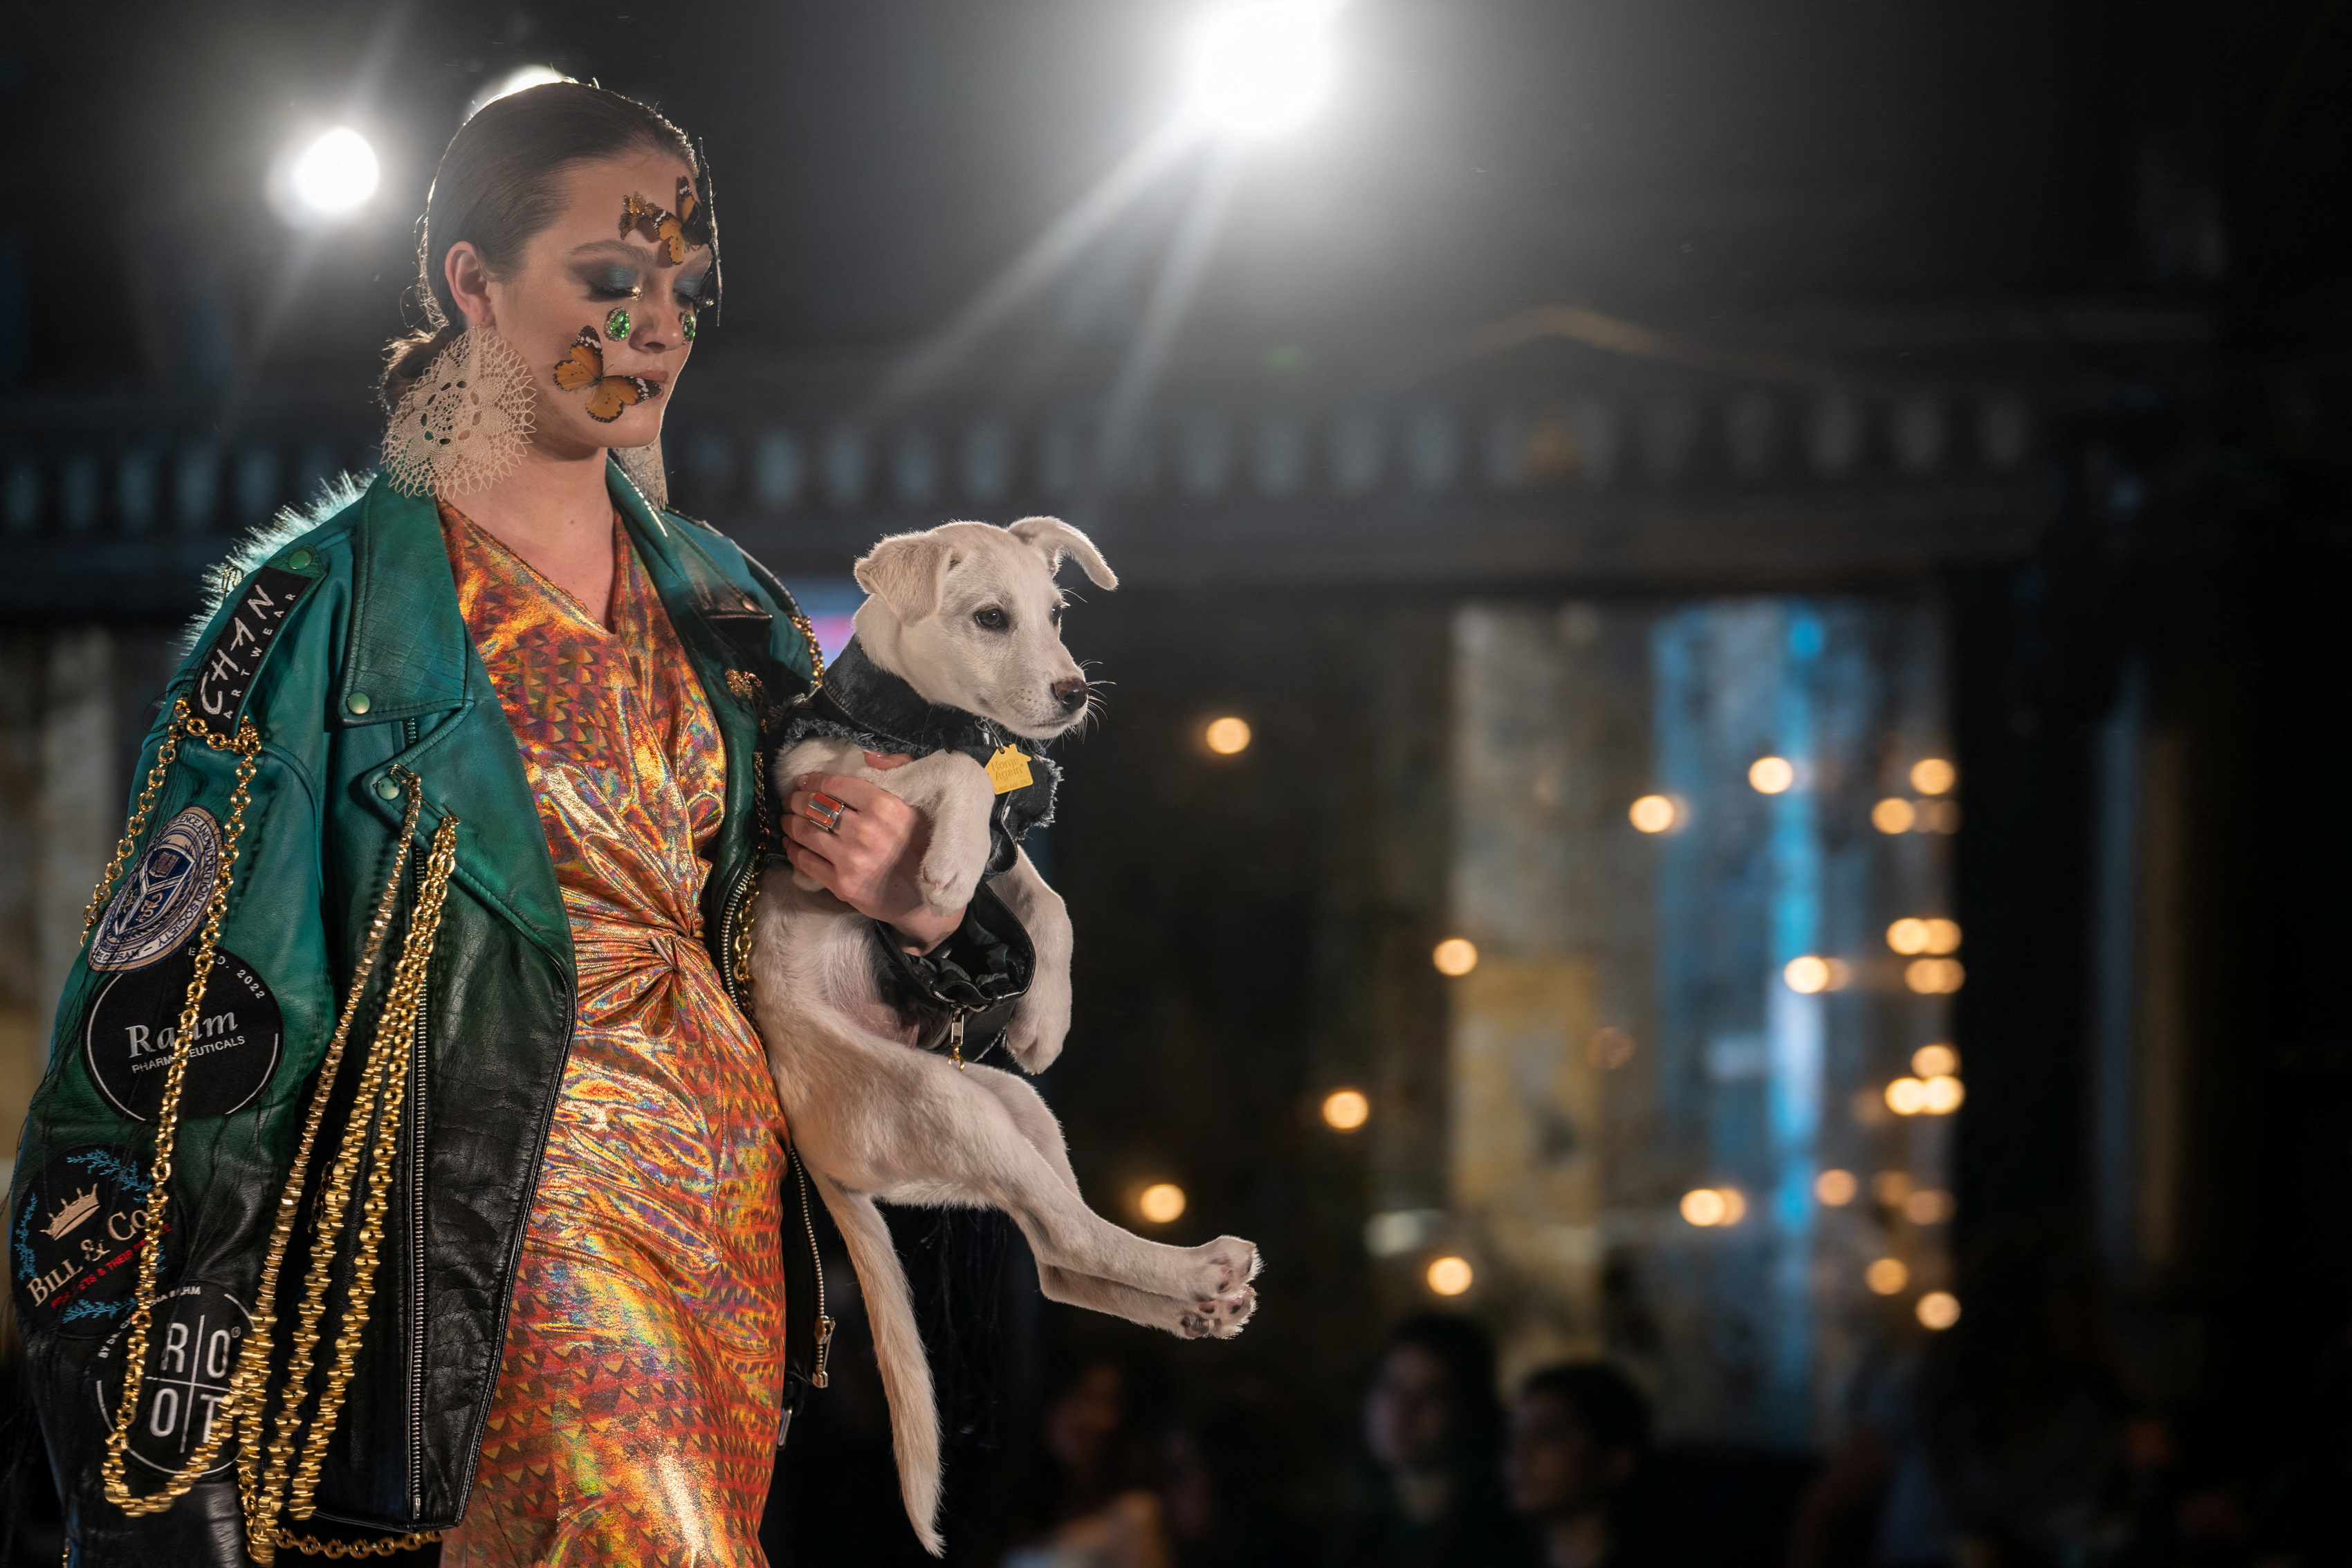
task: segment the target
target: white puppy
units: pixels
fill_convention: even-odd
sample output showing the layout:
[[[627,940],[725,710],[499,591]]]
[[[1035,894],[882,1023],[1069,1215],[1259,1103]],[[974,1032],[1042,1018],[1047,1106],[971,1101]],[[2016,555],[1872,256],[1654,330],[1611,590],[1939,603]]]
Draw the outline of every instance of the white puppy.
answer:
[[[1255,1248],[1232,1236],[1186,1249],[1149,1241],[1096,1215],[1081,1198],[1056,1122],[1037,1092],[1014,1073],[924,1051],[882,993],[868,924],[805,875],[779,865],[765,874],[752,958],[757,1018],[795,1144],[846,1241],[864,1291],[888,1400],[904,1502],[926,1549],[939,1554],[940,1446],[931,1383],[901,1268],[876,1203],[1001,1207],[1018,1224],[1034,1254],[1045,1295],[1188,1337],[1232,1337],[1255,1310]],[[906,683],[922,701],[988,720],[1010,736],[1048,740],[1079,723],[1087,707],[1087,685],[1058,636],[1062,596],[1053,579],[1066,554],[1106,590],[1117,580],[1087,537],[1056,518],[1028,517],[1005,529],[967,521],[882,540],[855,569],[868,597],[856,616],[856,640],[870,665]],[[933,829],[919,882],[933,910],[952,913],[970,902],[991,854],[990,817],[997,791],[986,769],[965,751],[943,749],[887,772],[868,768],[856,741],[826,736],[792,745],[774,763],[776,799],[783,800],[799,776],[820,772],[869,779],[928,815]],[[1062,900],[1020,852],[990,885],[1022,923],[1036,951],[1035,976],[1005,1033],[1021,1067],[1036,1072],[1057,1056],[1069,1023],[1071,930]]]

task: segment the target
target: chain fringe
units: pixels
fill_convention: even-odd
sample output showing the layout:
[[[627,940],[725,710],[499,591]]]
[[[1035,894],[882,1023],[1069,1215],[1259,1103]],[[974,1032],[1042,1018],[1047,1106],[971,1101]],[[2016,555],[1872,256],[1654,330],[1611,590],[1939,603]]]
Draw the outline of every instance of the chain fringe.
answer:
[[[107,1499],[134,1517],[166,1510],[212,1468],[225,1444],[239,1436],[237,1469],[249,1554],[267,1568],[279,1548],[333,1558],[387,1556],[439,1541],[442,1532],[429,1530],[362,1542],[297,1535],[278,1523],[281,1514],[310,1519],[327,1446],[341,1413],[371,1306],[410,1061],[405,1046],[421,1001],[455,861],[456,817],[445,815],[436,830],[409,925],[318,1218],[292,1367],[274,1416],[260,1396],[275,1346],[275,1301],[325,1115],[352,1032],[391,925],[423,805],[422,780],[396,767],[408,798],[395,853],[314,1085],[265,1258],[252,1327],[207,1436],[157,1492],[132,1494],[124,1469],[130,1433],[142,1387],[161,1248],[144,1247],[126,1348],[125,1384],[101,1468]],[[234,739],[221,740],[193,722],[184,699],[178,706],[120,845],[91,901],[83,933],[88,936],[145,828],[184,737],[192,734],[239,758],[222,852],[160,1105],[146,1223],[150,1237],[161,1236],[188,1054],[217,949],[260,747],[257,730],[246,719]],[[356,1255],[325,1390],[306,1432],[302,1419],[331,1272],[348,1224],[353,1178],[362,1149],[372,1145]],[[268,1471],[257,1473],[264,1427],[269,1427]]]

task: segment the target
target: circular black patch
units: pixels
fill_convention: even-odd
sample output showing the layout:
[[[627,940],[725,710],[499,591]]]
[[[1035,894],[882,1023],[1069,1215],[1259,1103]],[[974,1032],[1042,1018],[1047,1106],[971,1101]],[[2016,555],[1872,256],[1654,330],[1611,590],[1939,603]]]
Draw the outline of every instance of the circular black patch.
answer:
[[[194,964],[192,946],[154,966],[121,974],[108,984],[90,1006],[85,1033],[86,1061],[100,1090],[118,1110],[140,1121],[151,1120],[159,1108],[173,1054],[173,1038]],[[219,948],[208,983],[184,1078],[180,1116],[186,1119],[220,1115],[244,1107],[266,1086],[278,1059],[282,1032],[281,1011],[259,975],[226,948]]]
[[[251,1320],[239,1301],[216,1285],[190,1283],[159,1294],[149,1327],[145,1374],[129,1436],[129,1456],[152,1470],[174,1473],[205,1437],[226,1397]],[[127,1326],[94,1354],[89,1369],[100,1414],[110,1432],[118,1416],[122,1386],[121,1358],[129,1339]],[[220,1476],[235,1460],[235,1442],[224,1442],[205,1476]]]
[[[77,1147],[53,1159],[30,1181],[20,1181],[9,1226],[10,1277],[19,1316],[32,1325],[70,1334],[90,1335],[106,1333],[128,1317],[135,1292],[150,1187],[144,1160],[124,1148],[94,1145]],[[171,1227],[166,1219],[166,1256],[158,1262],[168,1274]]]

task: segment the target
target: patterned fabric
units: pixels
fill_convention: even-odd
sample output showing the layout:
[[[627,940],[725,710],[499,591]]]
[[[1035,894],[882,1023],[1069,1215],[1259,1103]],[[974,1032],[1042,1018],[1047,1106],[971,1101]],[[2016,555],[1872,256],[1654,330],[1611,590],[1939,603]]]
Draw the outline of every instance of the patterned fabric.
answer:
[[[782,1118],[757,1037],[728,998],[701,939],[698,904],[707,870],[698,852],[721,824],[725,779],[724,746],[688,658],[616,517],[610,628],[446,503],[442,524],[465,620],[518,737],[570,920],[580,976],[576,1027],[512,1298],[504,1356],[467,1515],[442,1548],[446,1568],[629,1564],[761,1565],[757,1531],[770,1483],[783,1385],[784,1295],[780,1239]]]

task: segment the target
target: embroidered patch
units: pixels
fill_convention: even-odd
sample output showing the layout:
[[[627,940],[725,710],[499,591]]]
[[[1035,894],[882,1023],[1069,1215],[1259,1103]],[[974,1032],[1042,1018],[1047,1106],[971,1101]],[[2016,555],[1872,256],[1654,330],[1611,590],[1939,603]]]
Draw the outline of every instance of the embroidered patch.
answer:
[[[1028,757],[1010,744],[999,747],[990,758],[985,769],[996,794],[1001,795],[1030,786],[1033,781]]]
[[[151,1120],[160,1103],[194,963],[193,944],[157,965],[118,976],[107,984],[89,1009],[85,1033],[85,1057],[93,1079],[116,1109],[140,1121]],[[266,1086],[278,1059],[282,1037],[282,1015],[272,992],[256,971],[226,948],[217,948],[183,1077],[182,1118],[219,1116],[244,1107]]]
[[[159,1292],[149,1330],[146,1368],[128,1439],[131,1458],[158,1472],[173,1473],[208,1434],[227,1392],[251,1319],[242,1301],[215,1285],[199,1283]],[[89,1380],[104,1430],[111,1430],[119,1408],[128,1329],[119,1332],[92,1355]],[[223,1443],[208,1477],[225,1473],[235,1461],[235,1443]]]
[[[132,970],[156,962],[177,949],[204,913],[217,877],[221,850],[220,825],[203,807],[188,807],[167,822],[108,905],[92,940],[88,961],[93,970]]]
[[[151,1189],[143,1163],[126,1149],[95,1145],[77,1147],[49,1161],[36,1177],[17,1184],[16,1209],[9,1226],[10,1276],[18,1316],[35,1327],[83,1335],[105,1333],[131,1312],[145,1231],[145,1205]]]
[[[190,695],[194,717],[215,736],[226,740],[235,733],[248,691],[284,619],[316,580],[273,567],[263,567],[248,580],[233,611],[198,658],[196,681]]]

